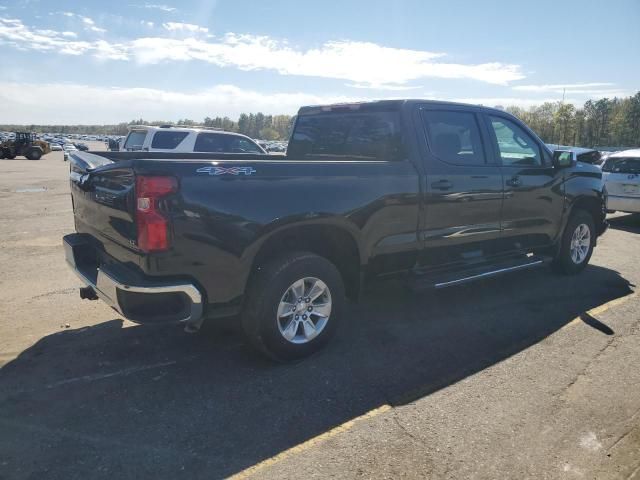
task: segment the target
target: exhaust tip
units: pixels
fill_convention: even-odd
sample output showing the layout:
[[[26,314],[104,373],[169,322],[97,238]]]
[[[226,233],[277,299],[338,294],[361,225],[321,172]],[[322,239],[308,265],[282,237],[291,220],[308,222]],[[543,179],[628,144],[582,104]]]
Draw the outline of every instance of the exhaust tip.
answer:
[[[81,300],[82,299],[92,300],[96,300],[99,298],[98,297],[95,291],[92,287],[88,286],[80,288],[79,292]]]

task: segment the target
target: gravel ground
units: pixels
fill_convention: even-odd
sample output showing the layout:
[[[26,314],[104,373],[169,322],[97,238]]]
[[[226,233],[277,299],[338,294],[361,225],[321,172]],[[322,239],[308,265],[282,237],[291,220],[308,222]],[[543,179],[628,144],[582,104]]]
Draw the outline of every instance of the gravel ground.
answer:
[[[411,293],[394,283],[379,286],[359,304],[350,306],[347,323],[329,347],[319,355],[295,365],[273,365],[252,352],[231,322],[206,326],[198,335],[187,335],[174,326],[140,327],[123,320],[101,302],[80,301],[77,290],[80,283],[64,263],[61,236],[74,230],[67,178],[68,168],[58,151],[38,161],[0,160],[0,479],[172,478],[216,478],[232,476],[260,478],[640,478],[640,298],[633,293],[640,279],[640,217],[615,215],[588,268],[578,277],[561,277],[544,268],[436,292]]]

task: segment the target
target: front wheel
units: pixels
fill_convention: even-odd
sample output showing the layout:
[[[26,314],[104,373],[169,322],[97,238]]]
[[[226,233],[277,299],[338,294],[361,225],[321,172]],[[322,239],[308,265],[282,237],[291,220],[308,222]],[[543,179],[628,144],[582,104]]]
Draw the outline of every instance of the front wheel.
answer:
[[[42,154],[41,150],[37,149],[32,149],[27,153],[26,158],[30,160],[38,160],[41,158]]]
[[[252,344],[272,358],[281,361],[289,361],[299,359],[312,354],[324,346],[336,331],[345,302],[344,285],[339,271],[331,262],[324,258],[311,253],[299,252],[277,257],[259,268],[251,279],[242,318],[242,323],[245,333]]]
[[[587,212],[583,210],[579,210],[572,214],[568,222],[562,237],[562,242],[557,255],[552,264],[554,270],[566,274],[576,274],[583,270],[587,265],[592,255],[596,237],[593,217]]]

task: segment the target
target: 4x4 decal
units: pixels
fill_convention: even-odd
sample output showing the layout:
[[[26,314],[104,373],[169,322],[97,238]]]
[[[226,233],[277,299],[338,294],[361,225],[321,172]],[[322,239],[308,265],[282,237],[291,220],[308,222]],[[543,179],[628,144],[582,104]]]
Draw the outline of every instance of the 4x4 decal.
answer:
[[[227,174],[234,175],[250,175],[257,172],[253,167],[224,167],[212,166],[210,167],[202,167],[196,170],[196,173],[204,173],[210,175],[223,175]]]

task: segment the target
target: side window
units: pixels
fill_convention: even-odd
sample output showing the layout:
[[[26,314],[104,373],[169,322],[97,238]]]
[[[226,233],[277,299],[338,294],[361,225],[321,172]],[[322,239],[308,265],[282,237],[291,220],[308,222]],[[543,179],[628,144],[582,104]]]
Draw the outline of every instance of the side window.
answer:
[[[337,160],[399,160],[404,156],[402,145],[399,113],[391,111],[372,111],[370,112],[336,112],[299,116],[287,150],[287,156],[304,159],[318,159],[329,158]]]
[[[423,110],[421,114],[423,123],[427,134],[430,149],[441,161],[457,165],[485,165],[485,157],[479,129],[474,113],[451,111],[429,110]]]
[[[230,139],[229,146],[230,152],[235,153],[262,153],[262,152],[257,145],[250,141],[244,138],[235,136]]]
[[[539,145],[530,135],[512,121],[499,117],[490,116],[491,125],[495,135],[502,163],[505,166],[539,166],[543,164]]]
[[[225,144],[225,136],[223,135],[212,133],[199,133],[196,139],[194,150],[196,152],[213,152],[222,153],[226,151]]]
[[[128,135],[125,143],[124,148],[128,150],[141,150],[148,131],[131,131]]]
[[[169,131],[159,131],[155,133],[152,141],[151,148],[164,149],[175,149],[182,141],[188,134],[190,132],[182,132],[167,130]]]

